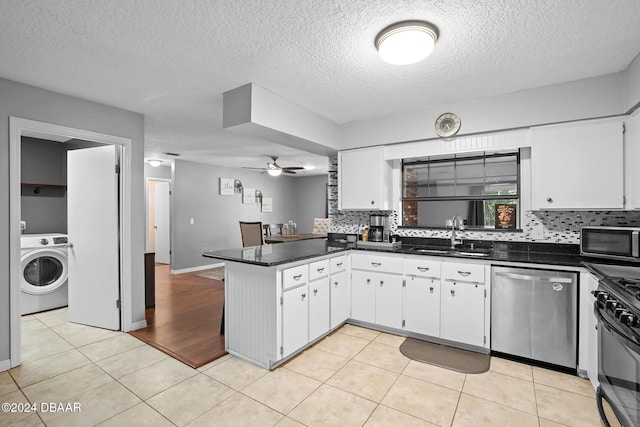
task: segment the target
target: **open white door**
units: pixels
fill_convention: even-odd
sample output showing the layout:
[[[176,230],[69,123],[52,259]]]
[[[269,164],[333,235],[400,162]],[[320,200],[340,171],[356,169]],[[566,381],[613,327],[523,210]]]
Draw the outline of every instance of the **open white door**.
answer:
[[[118,161],[118,147],[113,144],[102,147],[73,150],[68,152],[67,168],[68,235],[71,246],[68,253],[69,270],[68,279],[69,301],[69,321],[114,330],[120,330],[120,274],[119,251],[119,175],[115,172]]]
[[[170,264],[170,187],[169,182],[163,181],[156,181],[154,186],[155,192],[155,261],[161,263]]]

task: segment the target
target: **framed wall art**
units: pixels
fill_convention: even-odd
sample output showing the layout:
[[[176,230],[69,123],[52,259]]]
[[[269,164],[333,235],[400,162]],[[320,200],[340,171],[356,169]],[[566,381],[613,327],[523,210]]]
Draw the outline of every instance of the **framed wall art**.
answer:
[[[264,212],[272,212],[272,206],[273,202],[272,198],[263,197],[262,202],[262,206],[261,211]]]
[[[242,198],[242,203],[245,204],[255,204],[256,198],[255,193],[255,189],[249,188],[245,188],[243,189]]]
[[[235,194],[234,185],[234,179],[224,178],[220,177],[222,178],[219,178],[220,184],[220,195],[231,195],[231,196]]]

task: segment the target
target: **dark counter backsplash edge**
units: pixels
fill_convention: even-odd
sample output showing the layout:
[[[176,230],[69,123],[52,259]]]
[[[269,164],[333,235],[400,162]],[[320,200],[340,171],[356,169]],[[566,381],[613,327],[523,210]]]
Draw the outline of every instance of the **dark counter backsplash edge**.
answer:
[[[579,244],[542,242],[529,242],[513,241],[464,239],[464,244],[473,244],[478,248],[490,248],[495,251],[504,252],[552,253],[556,254],[577,255],[581,254]],[[398,236],[397,239],[402,242],[403,246],[443,246],[448,247],[450,244],[450,239],[444,238],[416,237],[410,237]],[[328,233],[328,239],[334,241],[345,240],[348,235],[356,236],[358,240],[358,235],[347,233]]]

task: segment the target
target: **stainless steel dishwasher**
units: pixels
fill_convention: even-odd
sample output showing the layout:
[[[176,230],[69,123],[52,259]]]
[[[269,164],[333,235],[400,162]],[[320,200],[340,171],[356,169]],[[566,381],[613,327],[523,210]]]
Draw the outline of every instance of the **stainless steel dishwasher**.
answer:
[[[491,350],[570,368],[577,368],[577,273],[523,268],[492,267],[491,296]]]

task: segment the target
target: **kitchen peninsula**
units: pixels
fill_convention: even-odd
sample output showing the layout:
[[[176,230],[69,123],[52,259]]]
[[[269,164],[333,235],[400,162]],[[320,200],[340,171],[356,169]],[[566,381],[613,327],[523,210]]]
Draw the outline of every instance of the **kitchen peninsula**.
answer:
[[[225,260],[225,344],[228,352],[270,370],[299,350],[329,332],[330,324],[339,325],[347,319],[349,311],[345,251],[349,249],[346,245],[324,239],[315,239],[243,248],[205,252],[202,256]],[[330,279],[333,290],[330,296]]]

